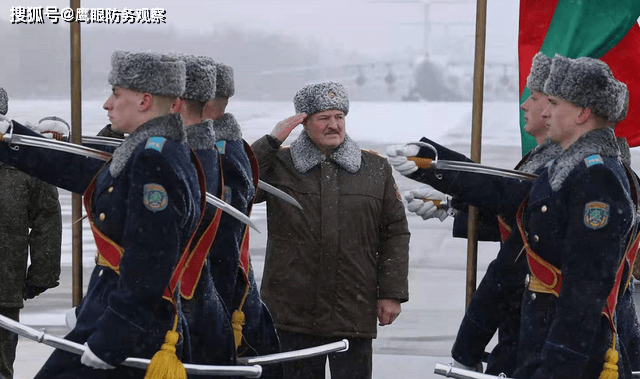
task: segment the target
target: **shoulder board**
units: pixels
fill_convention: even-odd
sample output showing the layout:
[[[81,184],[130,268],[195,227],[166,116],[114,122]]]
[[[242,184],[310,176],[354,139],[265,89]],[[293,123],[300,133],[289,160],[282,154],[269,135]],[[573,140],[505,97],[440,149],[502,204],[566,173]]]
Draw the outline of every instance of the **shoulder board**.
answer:
[[[604,163],[602,157],[598,154],[593,154],[595,155],[591,155],[585,158],[584,161],[587,167],[590,167],[598,164],[602,164]]]
[[[216,146],[220,154],[225,154],[226,150],[226,140],[220,140],[216,142]]]
[[[382,157],[377,151],[368,149],[360,149],[364,152],[365,152],[375,155]]]
[[[145,147],[145,149],[153,149],[159,151],[157,152],[161,152],[164,144],[166,142],[166,138],[162,137],[150,137],[149,139],[148,137]]]

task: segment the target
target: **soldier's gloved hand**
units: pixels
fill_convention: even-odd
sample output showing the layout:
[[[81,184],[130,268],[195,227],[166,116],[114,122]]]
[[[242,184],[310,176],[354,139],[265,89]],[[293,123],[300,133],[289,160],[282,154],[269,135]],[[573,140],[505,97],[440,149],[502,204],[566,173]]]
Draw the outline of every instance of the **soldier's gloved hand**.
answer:
[[[81,358],[81,363],[87,366],[97,369],[104,369],[102,370],[110,369],[114,369],[115,367],[110,365],[102,360],[93,353],[90,349],[87,343],[85,341],[84,345],[86,348]]]
[[[32,299],[42,293],[48,289],[47,287],[43,287],[27,284],[23,293],[23,300]]]
[[[459,362],[454,359],[453,362],[452,366],[455,368],[459,368],[471,371],[483,373],[483,367],[482,362],[477,363],[475,366],[467,366]]]
[[[418,170],[416,163],[407,159],[409,157],[416,156],[421,148],[415,145],[392,145],[387,147],[386,154],[388,158],[388,162],[400,173],[405,176],[410,174]]]
[[[63,137],[67,137],[68,139],[70,128],[68,124],[65,120],[55,116],[49,116],[51,117],[46,117],[40,120],[38,124],[32,127],[33,130],[40,133],[47,138],[59,140],[63,140]]]
[[[404,196],[406,201],[408,202],[407,209],[411,212],[415,213],[420,216],[425,220],[432,218],[437,218],[442,222],[449,216],[447,209],[440,209],[433,201],[445,201],[450,202],[451,196],[445,194],[428,185],[425,185],[415,189],[405,192]]]
[[[75,327],[77,320],[76,311],[76,307],[73,307],[65,312],[65,323],[69,329],[73,329]]]

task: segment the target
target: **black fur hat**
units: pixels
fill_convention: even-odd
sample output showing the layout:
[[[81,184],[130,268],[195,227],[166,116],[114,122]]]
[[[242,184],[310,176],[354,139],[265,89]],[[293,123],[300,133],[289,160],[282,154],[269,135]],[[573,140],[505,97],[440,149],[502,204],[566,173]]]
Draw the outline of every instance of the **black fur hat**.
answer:
[[[544,92],[550,95],[558,97],[579,107],[585,108],[590,107],[594,114],[609,121],[616,122],[622,121],[626,117],[628,109],[628,93],[627,86],[615,78],[607,64],[600,60],[592,58],[582,57],[574,59],[564,57],[556,54],[552,61],[549,77],[545,83]]]
[[[305,113],[310,116],[315,113],[333,109],[342,110],[346,116],[349,110],[349,103],[347,90],[342,84],[332,81],[307,85],[298,90],[294,97],[294,105],[296,113]]]
[[[115,51],[111,58],[112,68],[108,78],[109,84],[116,86],[154,95],[173,97],[179,97],[184,93],[185,87],[185,63],[175,56],[164,55],[150,52],[132,53],[124,51]]]

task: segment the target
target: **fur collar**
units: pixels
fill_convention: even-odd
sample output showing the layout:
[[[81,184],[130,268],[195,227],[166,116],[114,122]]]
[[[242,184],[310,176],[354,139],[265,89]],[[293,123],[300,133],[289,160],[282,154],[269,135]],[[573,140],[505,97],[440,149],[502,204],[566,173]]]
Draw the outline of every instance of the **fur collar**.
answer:
[[[297,139],[291,145],[290,151],[294,166],[300,173],[305,173],[315,166],[328,159],[333,161],[342,168],[350,173],[355,173],[360,169],[361,163],[361,151],[358,144],[347,135],[345,133],[345,138],[342,144],[335,149],[328,157],[318,149],[308,136],[307,131],[302,131]]]
[[[182,143],[186,143],[186,135],[183,126],[181,117],[178,113],[153,118],[140,126],[124,140],[124,142],[114,151],[111,164],[109,168],[111,176],[115,178],[120,174],[125,167],[131,155],[139,144],[144,142],[150,137],[157,136],[162,137]]]
[[[559,155],[549,169],[549,182],[553,191],[558,191],[572,170],[578,165],[587,157],[591,155],[598,154],[603,157],[609,157],[620,158],[620,152],[613,129],[607,127],[593,130],[586,133]]]
[[[217,140],[237,141],[242,139],[242,133],[239,125],[233,114],[229,113],[225,113],[224,115],[213,121],[213,129],[215,133]]]
[[[185,126],[187,145],[194,150],[209,150],[214,148],[216,140],[213,128],[213,120],[207,119],[197,124]]]
[[[561,147],[557,144],[549,140],[545,140],[542,144],[536,146],[530,153],[526,161],[518,170],[528,173],[533,173],[550,161],[558,156],[562,151]]]

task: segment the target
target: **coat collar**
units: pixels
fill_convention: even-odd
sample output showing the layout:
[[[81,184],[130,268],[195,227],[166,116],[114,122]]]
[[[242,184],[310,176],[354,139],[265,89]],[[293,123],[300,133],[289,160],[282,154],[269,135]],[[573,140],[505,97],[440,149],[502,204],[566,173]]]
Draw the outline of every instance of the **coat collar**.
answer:
[[[218,140],[236,141],[242,139],[242,133],[239,125],[233,114],[229,113],[225,113],[224,115],[213,121],[213,129]]]
[[[215,142],[217,141],[215,133],[213,129],[213,120],[207,119],[197,124],[185,126],[187,145],[194,150],[209,150],[215,148]]]
[[[575,142],[559,155],[549,169],[549,182],[553,191],[558,191],[561,187],[564,181],[569,175],[571,171],[587,157],[591,155],[597,154],[603,157],[607,157],[620,158],[620,152],[613,129],[606,127],[589,131],[583,135]]]
[[[163,137],[181,143],[186,143],[186,134],[183,127],[181,116],[177,113],[158,117],[149,120],[140,126],[124,140],[124,142],[114,151],[111,164],[109,168],[111,176],[115,178],[123,171],[131,155],[139,144],[154,136]]]
[[[542,144],[538,145],[530,152],[529,156],[526,161],[518,170],[528,173],[533,173],[546,164],[551,160],[557,157],[562,151],[561,147],[557,144],[549,140],[545,140]]]
[[[358,144],[346,134],[343,143],[339,146],[328,156],[318,149],[308,136],[307,131],[302,131],[297,139],[291,145],[290,150],[294,166],[300,173],[305,173],[317,165],[328,159],[334,162],[349,173],[355,173],[360,169],[361,163],[361,151]]]

